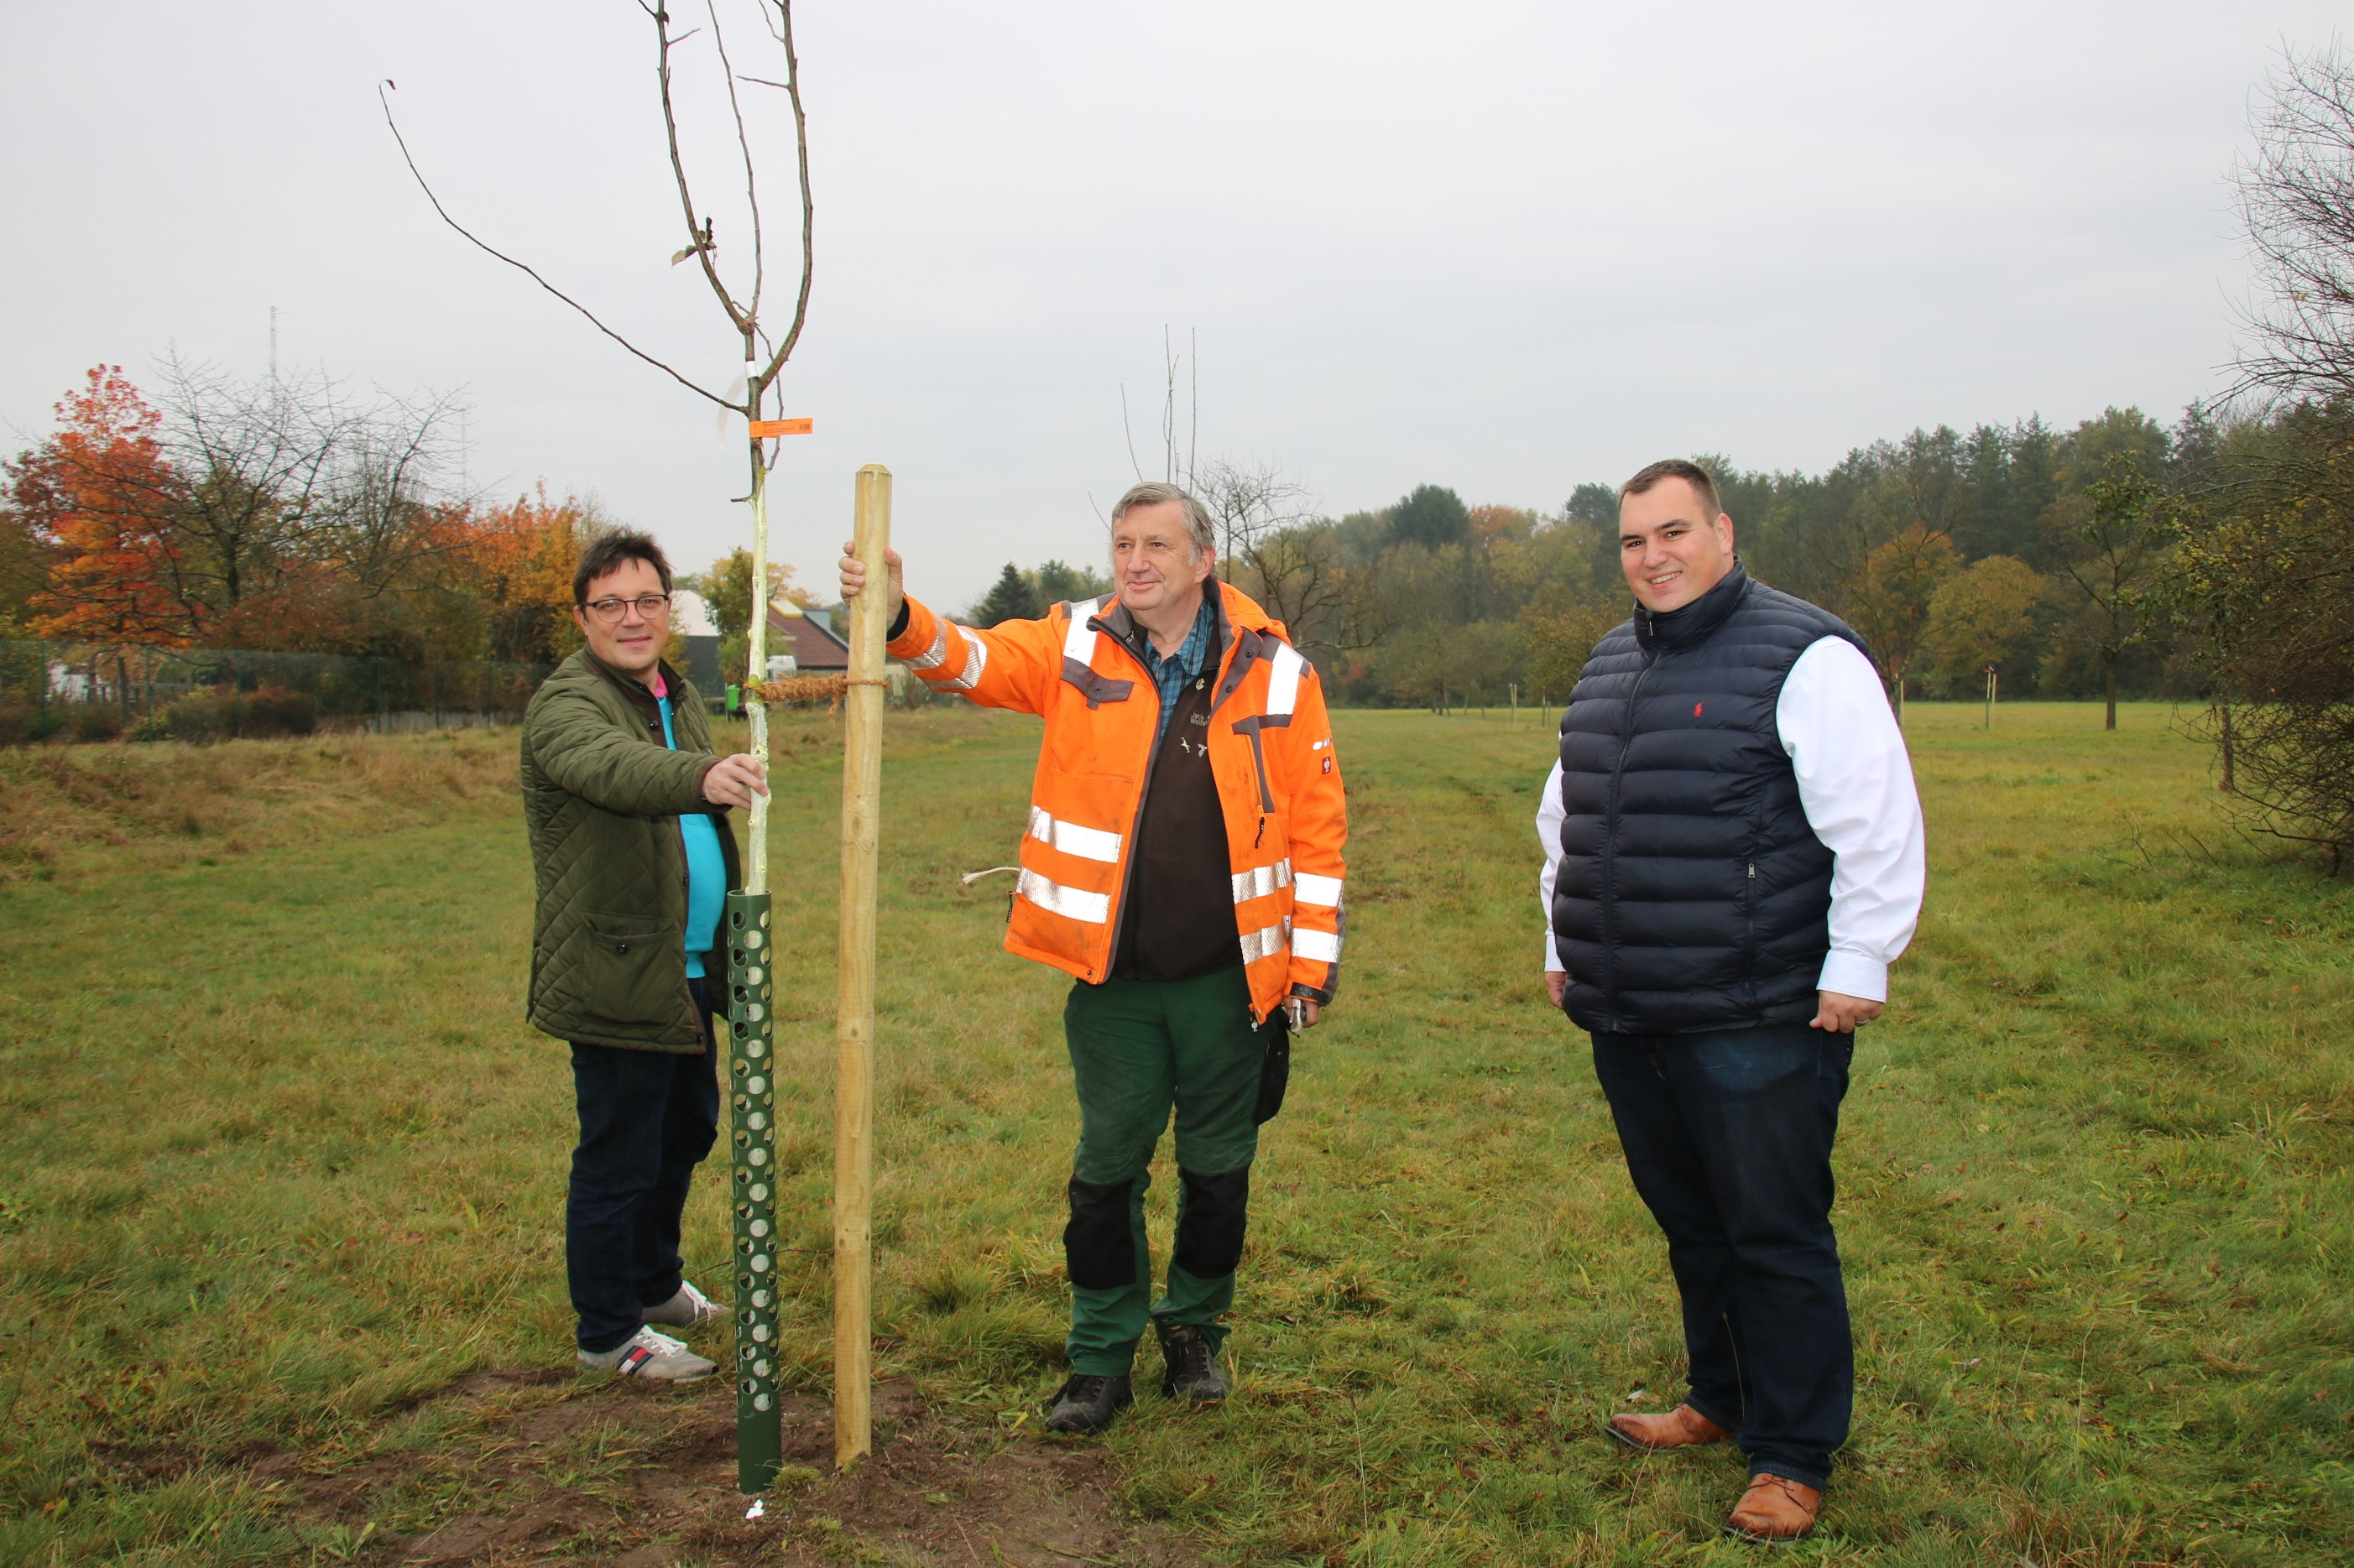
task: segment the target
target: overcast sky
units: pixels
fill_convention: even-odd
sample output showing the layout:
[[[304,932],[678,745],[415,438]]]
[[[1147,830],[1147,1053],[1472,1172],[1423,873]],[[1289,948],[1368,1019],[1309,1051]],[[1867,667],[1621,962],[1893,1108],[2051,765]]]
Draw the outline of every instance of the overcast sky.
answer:
[[[1332,513],[1379,506],[1426,481],[1482,501],[1555,508],[1577,482],[1614,482],[1657,455],[1716,450],[1748,468],[1823,468],[1857,444],[1926,423],[2082,418],[2131,402],[2164,418],[2221,385],[2246,273],[2226,186],[2253,92],[2284,45],[2326,42],[2335,11],[2304,0],[1941,7],[1367,3],[1145,5],[801,0],[797,19],[817,207],[815,292],[782,411],[815,417],[816,435],[785,442],[777,553],[816,577],[846,528],[854,469],[887,463],[917,591],[960,604],[1002,564],[1099,554],[1099,509],[1133,480],[1119,391],[1146,476],[1159,478],[1162,325],[1200,342],[1200,451],[1278,463]],[[47,431],[53,400],[101,360],[145,379],[167,347],[242,375],[266,372],[272,304],[281,362],[390,389],[462,392],[476,484],[590,493],[695,567],[748,537],[740,439],[722,439],[715,412],[441,227],[401,164],[375,96],[386,78],[412,149],[454,213],[694,377],[724,389],[738,355],[695,268],[668,262],[683,241],[652,90],[651,24],[631,0],[86,5],[8,3],[0,37],[0,413],[11,449]],[[728,268],[749,260],[705,33],[680,56],[701,189]],[[772,90],[747,86],[761,152],[778,321],[794,264],[790,133]],[[749,10],[727,36],[740,74],[781,74]]]

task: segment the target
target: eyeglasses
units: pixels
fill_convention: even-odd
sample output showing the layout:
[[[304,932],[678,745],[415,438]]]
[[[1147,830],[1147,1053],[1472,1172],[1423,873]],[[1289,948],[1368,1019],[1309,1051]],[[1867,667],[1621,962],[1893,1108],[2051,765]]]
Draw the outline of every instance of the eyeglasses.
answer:
[[[602,624],[617,624],[623,620],[628,609],[634,607],[642,620],[652,620],[665,616],[671,601],[671,595],[649,593],[631,599],[609,597],[584,603],[581,607]]]

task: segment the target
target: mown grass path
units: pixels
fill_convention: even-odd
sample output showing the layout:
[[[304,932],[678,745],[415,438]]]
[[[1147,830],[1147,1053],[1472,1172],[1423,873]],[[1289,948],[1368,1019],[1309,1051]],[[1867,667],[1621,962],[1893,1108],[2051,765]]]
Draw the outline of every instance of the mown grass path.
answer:
[[[205,753],[205,798],[171,803],[172,747],[74,764],[0,758],[0,805],[51,835],[1,865],[0,1136],[0,1562],[366,1561],[373,1547],[303,1516],[261,1459],[292,1454],[315,1476],[422,1455],[364,1500],[369,1520],[411,1536],[458,1511],[496,1510],[481,1417],[417,1402],[474,1369],[560,1366],[569,1353],[559,1243],[570,1086],[563,1051],[518,1020],[529,887],[506,735]],[[1823,1536],[1776,1561],[1930,1564],[2354,1562],[2354,887],[2262,860],[2221,828],[2204,755],[2146,707],[2104,736],[2095,708],[2010,706],[1989,736],[1974,708],[1914,705],[1908,722],[1932,828],[1932,905],[1886,1020],[1862,1035],[1838,1161],[1862,1387]],[[1107,1446],[1129,1499],[1235,1562],[1438,1565],[1746,1562],[1715,1530],[1742,1474],[1731,1453],[1642,1461],[1594,1436],[1609,1410],[1673,1402],[1681,1351],[1663,1249],[1628,1188],[1582,1040],[1541,1002],[1532,811],[1552,738],[1535,719],[1346,712],[1336,718],[1354,821],[1342,1002],[1299,1050],[1290,1104],[1265,1138],[1233,1355],[1244,1393],[1221,1413],[1184,1419],[1148,1392]],[[1029,720],[933,712],[895,718],[886,750],[877,1236],[881,1361],[982,1441],[1026,1444],[1061,1341],[1060,1202],[1073,1129],[1056,976],[998,953],[1006,878],[962,887],[957,874],[1011,860],[1037,736]],[[783,1011],[785,1213],[800,1382],[825,1378],[835,748],[814,719],[783,736],[774,879],[791,946]],[[726,1216],[709,1182],[690,1212],[691,1261],[716,1291],[725,1278]],[[567,1486],[610,1485],[638,1461],[614,1445],[549,1456]]]

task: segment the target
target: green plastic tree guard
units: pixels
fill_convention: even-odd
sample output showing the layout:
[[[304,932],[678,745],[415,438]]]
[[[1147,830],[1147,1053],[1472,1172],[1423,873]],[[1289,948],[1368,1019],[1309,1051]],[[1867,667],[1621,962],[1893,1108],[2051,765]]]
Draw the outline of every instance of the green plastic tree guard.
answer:
[[[751,1497],[768,1489],[781,1462],[777,1209],[776,1202],[773,939],[770,895],[731,891],[725,902],[730,1046],[729,1075],[737,1355],[736,1373],[739,1492]]]

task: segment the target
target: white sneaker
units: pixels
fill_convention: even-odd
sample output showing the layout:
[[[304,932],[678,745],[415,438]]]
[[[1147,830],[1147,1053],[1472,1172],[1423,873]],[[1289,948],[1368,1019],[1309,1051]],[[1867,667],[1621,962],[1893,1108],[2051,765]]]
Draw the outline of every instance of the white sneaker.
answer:
[[[716,1371],[716,1362],[692,1353],[684,1342],[643,1326],[631,1339],[612,1350],[601,1352],[576,1351],[578,1366],[586,1371],[609,1371],[653,1381],[687,1381],[705,1376]]]
[[[726,1316],[726,1309],[712,1301],[689,1282],[682,1281],[679,1291],[668,1301],[658,1307],[644,1309],[642,1315],[645,1322],[678,1327],[691,1327],[697,1323]]]

